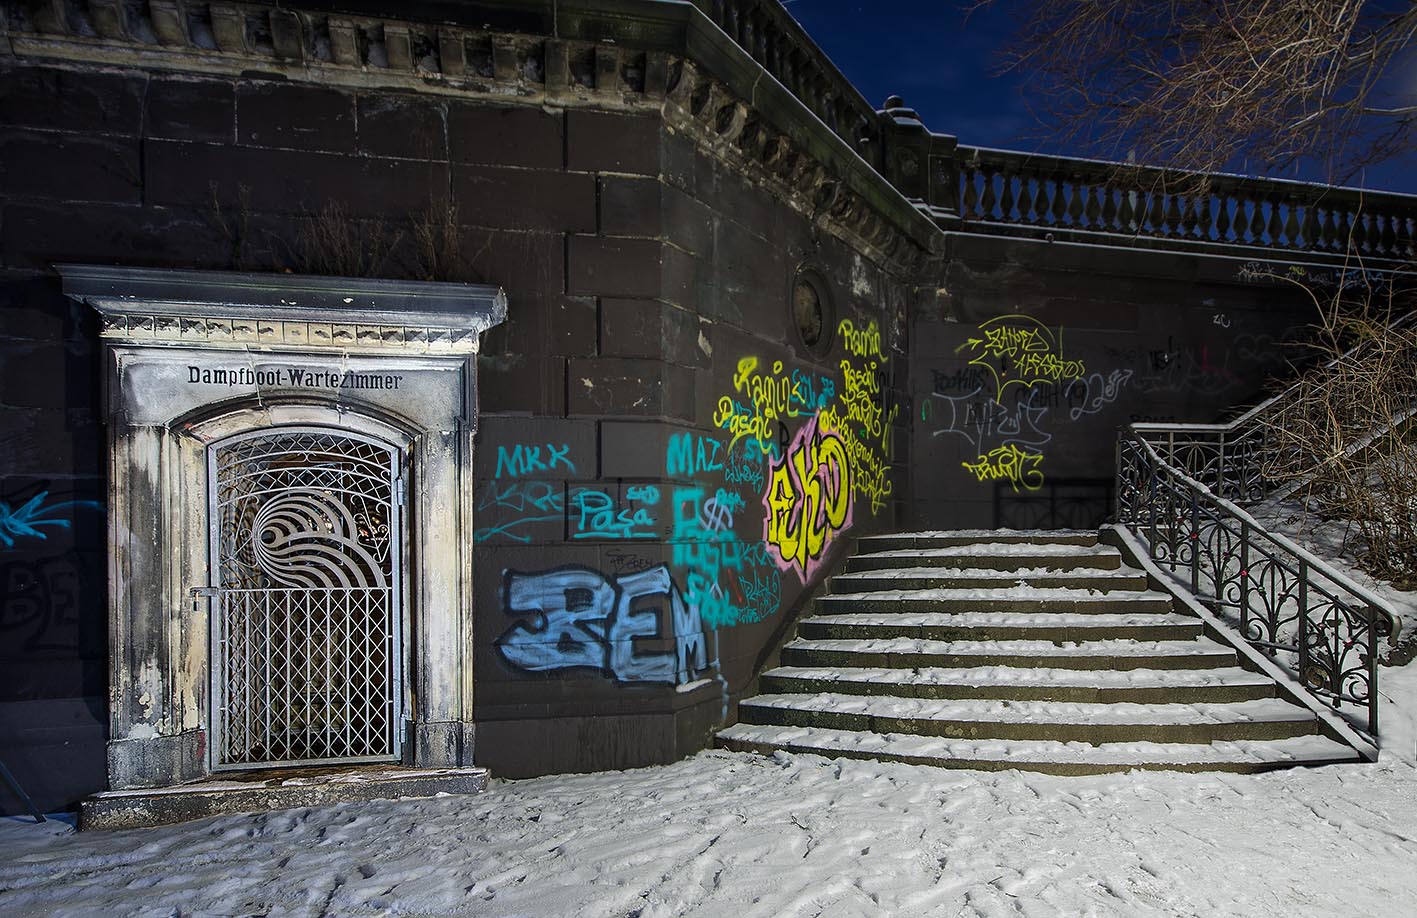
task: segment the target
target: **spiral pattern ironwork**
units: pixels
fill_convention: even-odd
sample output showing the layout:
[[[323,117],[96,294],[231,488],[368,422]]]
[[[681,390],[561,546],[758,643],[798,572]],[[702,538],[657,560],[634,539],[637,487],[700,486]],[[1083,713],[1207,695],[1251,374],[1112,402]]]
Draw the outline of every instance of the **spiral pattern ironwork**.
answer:
[[[277,496],[261,506],[254,516],[250,542],[255,562],[274,582],[283,586],[308,588],[359,587],[385,587],[387,580],[376,557],[361,544],[359,526],[352,511],[332,494],[311,491]]]

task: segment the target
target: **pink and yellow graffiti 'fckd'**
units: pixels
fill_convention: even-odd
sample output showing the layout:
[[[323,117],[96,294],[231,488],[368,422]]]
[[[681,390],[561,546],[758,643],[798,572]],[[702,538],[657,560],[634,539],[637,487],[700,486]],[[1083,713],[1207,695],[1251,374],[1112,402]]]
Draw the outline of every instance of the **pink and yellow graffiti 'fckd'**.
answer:
[[[816,417],[797,431],[783,457],[772,465],[767,491],[764,495],[764,539],[779,569],[794,571],[804,584],[812,578],[833,536],[851,525],[853,509],[851,467],[845,445],[837,434],[821,429]]]

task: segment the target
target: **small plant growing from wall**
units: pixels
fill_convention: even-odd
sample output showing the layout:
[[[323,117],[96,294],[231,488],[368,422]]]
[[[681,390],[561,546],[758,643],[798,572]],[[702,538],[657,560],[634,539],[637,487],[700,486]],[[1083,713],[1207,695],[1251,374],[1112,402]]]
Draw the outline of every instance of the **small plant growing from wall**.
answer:
[[[473,283],[486,283],[476,264],[491,246],[491,236],[475,251],[470,252],[457,205],[432,203],[400,223],[356,216],[338,201],[331,201],[316,209],[306,209],[286,220],[283,232],[269,229],[269,216],[254,227],[250,188],[242,185],[232,201],[224,201],[216,184],[211,184],[212,204],[206,220],[228,243],[228,263],[237,271],[270,271],[330,276]]]
[[[405,235],[405,231],[381,221],[353,217],[339,202],[330,201],[317,211],[302,213],[297,219],[294,237],[289,246],[291,261],[299,273],[346,277],[389,277],[392,260]]]

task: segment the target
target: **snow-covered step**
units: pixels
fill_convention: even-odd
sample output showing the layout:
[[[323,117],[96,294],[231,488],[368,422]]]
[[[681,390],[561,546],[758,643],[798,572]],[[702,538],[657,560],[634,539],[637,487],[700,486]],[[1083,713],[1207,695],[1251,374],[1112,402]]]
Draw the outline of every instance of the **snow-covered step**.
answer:
[[[1067,588],[1112,591],[1116,590],[1139,591],[1148,589],[1148,580],[1143,572],[1129,568],[1110,570],[1079,569],[1075,570],[1057,570],[1044,567],[1003,570],[982,568],[918,567],[903,567],[841,574],[831,579],[832,594],[845,594],[883,590],[954,589],[994,589],[1024,585],[1040,588]]]
[[[1112,742],[1211,742],[1221,740],[1283,739],[1317,732],[1317,720],[1314,713],[1278,698],[1219,703],[1082,703],[1076,702],[926,699],[909,697],[820,693],[812,694],[764,694],[741,702],[738,710],[741,721],[747,723],[952,737],[1072,741],[1096,744]]]
[[[800,622],[798,634],[808,639],[864,639],[902,637],[942,641],[973,640],[987,641],[1042,640],[1057,642],[1079,642],[1128,639],[1133,640],[1180,640],[1199,637],[1204,629],[1199,619],[1172,613],[1144,612],[1139,613],[1101,612],[908,612],[846,613],[813,617]]]
[[[819,693],[876,694],[939,699],[995,699],[1085,702],[1230,702],[1273,697],[1276,689],[1272,680],[1236,667],[1193,670],[1076,670],[1056,668],[991,666],[902,668],[882,667],[815,667],[779,666],[762,674],[762,691],[770,693]]]
[[[998,530],[963,530],[925,531],[867,536],[859,540],[859,550],[864,553],[897,549],[913,549],[991,543],[1058,544],[1084,546],[1091,546],[1097,544],[1098,532],[1090,530]]]
[[[904,611],[968,612],[975,611],[1058,612],[1091,613],[1127,611],[1165,613],[1172,611],[1172,602],[1168,594],[1147,590],[1119,590],[1103,591],[1068,588],[1046,588],[1014,585],[982,589],[936,588],[932,589],[890,589],[824,596],[817,600],[816,609],[822,613],[854,611],[872,611],[894,608]]]
[[[1088,546],[1000,542],[989,542],[930,548],[885,550],[855,555],[847,561],[846,572],[892,569],[904,566],[1007,570],[1042,567],[1059,570],[1087,569],[1112,570],[1121,568],[1121,556],[1117,549],[1102,545]]]
[[[975,740],[788,726],[737,724],[718,733],[719,744],[728,749],[766,753],[779,750],[828,756],[893,761],[942,767],[987,770],[1018,769],[1055,774],[1075,775],[1147,770],[1254,772],[1303,765],[1318,765],[1358,761],[1353,749],[1317,735],[1269,741],[1226,741],[1207,743],[1109,743],[1097,745],[1073,742],[1006,740]]]
[[[974,640],[944,641],[913,638],[847,639],[808,640],[799,637],[783,647],[783,665],[910,668],[925,667],[957,668],[979,666],[1036,667],[1096,670],[1166,669],[1201,669],[1236,665],[1235,650],[1207,639],[1154,641],[1108,640],[1061,644],[1045,640]]]
[[[1099,543],[1094,533],[914,532],[862,539],[859,549],[782,650],[779,665],[761,675],[761,694],[738,703],[739,723],[719,734],[719,744],[735,749],[807,751],[960,767],[1019,768],[1067,773],[1153,768],[1250,771],[1290,765],[1359,760],[1358,751],[1320,736],[1319,719],[1267,676],[1241,669],[1235,647],[1205,636],[1201,619],[1179,612],[1170,594],[1153,589],[1146,574],[1123,565],[1119,550]]]

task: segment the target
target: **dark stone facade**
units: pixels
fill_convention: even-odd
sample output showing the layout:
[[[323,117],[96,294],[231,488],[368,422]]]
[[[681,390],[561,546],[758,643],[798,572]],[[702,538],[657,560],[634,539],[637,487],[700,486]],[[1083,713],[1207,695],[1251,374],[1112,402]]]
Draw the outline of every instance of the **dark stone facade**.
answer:
[[[337,79],[277,62],[261,67],[193,54],[153,66],[88,49],[0,54],[0,419],[5,447],[0,472],[0,755],[44,807],[103,788],[108,646],[105,619],[104,423],[95,317],[60,294],[53,264],[77,263],[400,277],[497,284],[509,295],[508,321],[485,336],[479,360],[473,658],[476,760],[503,777],[670,762],[706,745],[788,635],[794,618],[858,535],[903,526],[1090,525],[1106,498],[1117,424],[1137,419],[1207,420],[1254,397],[1308,317],[1282,288],[1242,282],[1235,259],[1013,240],[937,229],[864,165],[847,167],[838,137],[767,128],[776,114],[738,99],[725,83],[655,50],[610,59],[589,44],[533,60],[546,82],[561,72],[565,91],[509,92],[533,58],[492,36],[485,61],[444,50],[442,66],[484,67],[469,84],[361,73]]]

